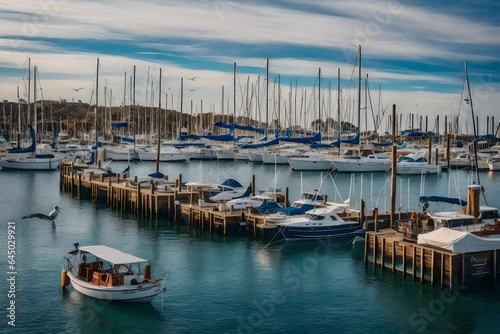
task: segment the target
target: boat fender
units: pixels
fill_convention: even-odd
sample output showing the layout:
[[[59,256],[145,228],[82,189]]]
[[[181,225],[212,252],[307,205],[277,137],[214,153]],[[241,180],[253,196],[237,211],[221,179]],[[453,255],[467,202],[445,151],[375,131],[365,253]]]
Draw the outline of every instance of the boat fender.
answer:
[[[70,281],[68,276],[67,274],[67,270],[62,270],[61,275],[61,286],[65,287],[69,285]]]
[[[144,269],[144,279],[145,281],[149,281],[151,278],[151,265],[146,265]]]

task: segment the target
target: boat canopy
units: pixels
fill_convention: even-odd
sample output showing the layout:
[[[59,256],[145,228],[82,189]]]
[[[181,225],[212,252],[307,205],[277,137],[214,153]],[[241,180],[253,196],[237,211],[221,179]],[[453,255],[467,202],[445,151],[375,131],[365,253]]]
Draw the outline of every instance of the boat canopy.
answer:
[[[119,122],[115,123],[112,123],[112,128],[120,128],[127,127],[128,125],[128,123],[126,122]]]
[[[147,260],[123,252],[104,245],[96,245],[92,246],[85,246],[79,248],[80,252],[89,253],[101,259],[109,262],[113,264],[131,264],[135,263],[148,262]]]
[[[455,205],[466,206],[467,202],[458,198],[454,198],[438,196],[422,196],[420,197],[420,201],[421,203],[430,202],[440,202],[447,203]]]
[[[451,229],[444,227],[427,233],[419,234],[417,244],[425,244],[442,248],[453,252],[461,254],[473,252],[488,251],[500,248],[500,238],[495,238],[491,237],[487,238],[477,236],[471,233]]]

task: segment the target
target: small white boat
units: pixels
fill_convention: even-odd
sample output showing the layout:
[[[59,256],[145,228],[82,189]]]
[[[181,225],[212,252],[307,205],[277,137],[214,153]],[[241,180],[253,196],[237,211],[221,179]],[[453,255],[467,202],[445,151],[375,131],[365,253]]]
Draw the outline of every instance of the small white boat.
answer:
[[[68,286],[70,282],[75,290],[89,297],[101,300],[127,302],[150,302],[157,296],[164,291],[164,277],[151,280],[151,265],[146,260],[103,245],[99,245],[80,247],[76,245],[76,249],[70,252],[70,258],[65,257],[67,267],[62,271],[61,282],[63,286]]]
[[[297,171],[327,171],[331,170],[335,167],[332,162],[332,157],[328,155],[316,152],[311,152],[303,157],[292,157],[287,160],[292,170]]]
[[[327,202],[326,206],[307,211],[305,216],[295,217],[289,218],[275,224],[286,239],[287,240],[313,240],[331,238],[353,236],[354,238],[355,233],[359,228],[359,223],[356,221],[346,221],[339,216],[336,211],[348,207],[347,204],[332,203]]]
[[[500,158],[498,157],[494,158],[492,158],[488,160],[488,166],[490,171],[496,171],[500,170]]]
[[[364,157],[361,156],[349,158],[334,158],[333,163],[338,173],[339,172],[388,172],[391,168],[391,156],[386,153],[372,153]]]
[[[441,174],[442,170],[442,165],[430,164],[425,156],[418,154],[412,153],[406,155],[402,157],[397,161],[396,168],[396,173],[399,174],[410,175],[433,174]]]
[[[60,155],[48,154],[31,154],[26,156],[6,157],[0,159],[0,167],[8,169],[29,170],[54,170],[58,168],[64,157]]]

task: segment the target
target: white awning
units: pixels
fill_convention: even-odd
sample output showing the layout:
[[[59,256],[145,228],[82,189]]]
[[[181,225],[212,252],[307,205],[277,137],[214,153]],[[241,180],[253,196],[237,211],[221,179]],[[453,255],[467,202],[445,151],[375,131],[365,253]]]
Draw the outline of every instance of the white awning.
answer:
[[[418,244],[426,244],[438,247],[452,251],[454,253],[465,253],[485,251],[500,249],[500,238],[496,237],[480,237],[468,232],[463,232],[443,227],[434,231],[418,235]]]
[[[149,262],[146,260],[123,252],[104,245],[95,245],[93,246],[89,246],[79,247],[80,252],[85,252],[90,253],[103,260],[105,260],[113,264],[129,264],[143,262]]]

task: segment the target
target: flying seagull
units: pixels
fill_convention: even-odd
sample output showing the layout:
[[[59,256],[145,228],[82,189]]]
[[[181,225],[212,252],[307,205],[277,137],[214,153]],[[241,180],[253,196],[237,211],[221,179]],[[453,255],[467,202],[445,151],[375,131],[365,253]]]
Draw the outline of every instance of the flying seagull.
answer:
[[[195,91],[195,89],[190,89],[191,92]]]
[[[55,220],[59,213],[60,208],[56,205],[52,211],[47,215],[40,213],[31,214],[26,216],[22,217],[23,219],[28,218],[37,218],[39,219],[52,221],[53,224]]]
[[[83,89],[83,87],[80,88],[74,89],[73,88],[74,91],[79,92],[79,90]]]
[[[200,78],[195,76],[191,78],[188,78],[188,80],[195,81],[196,78]]]

